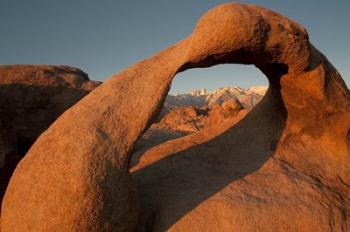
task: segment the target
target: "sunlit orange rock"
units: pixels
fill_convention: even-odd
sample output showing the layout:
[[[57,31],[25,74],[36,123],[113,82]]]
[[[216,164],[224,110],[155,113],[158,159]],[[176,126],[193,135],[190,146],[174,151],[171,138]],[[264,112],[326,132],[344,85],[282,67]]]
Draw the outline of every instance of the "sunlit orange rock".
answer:
[[[231,99],[219,104],[211,105],[210,107],[198,108],[191,106],[181,107],[177,107],[173,109],[169,112],[163,116],[159,122],[152,125],[154,128],[170,130],[181,131],[189,133],[198,131],[216,124],[220,123],[229,118],[235,117],[240,110],[243,110],[243,107],[240,102],[236,99]]]
[[[2,207],[1,231],[132,231],[136,228],[157,231],[171,230],[212,231],[301,231],[348,230],[350,170],[348,131],[350,127],[350,94],[338,72],[319,51],[310,44],[307,33],[302,26],[274,12],[254,5],[225,4],[212,9],[199,20],[192,35],[158,54],[126,69],[101,85],[62,115],[42,134],[16,168],[5,195]],[[266,75],[270,83],[270,87],[264,99],[246,117],[233,127],[218,128],[198,134],[192,134],[192,140],[185,136],[179,146],[167,143],[147,159],[139,169],[134,169],[135,186],[128,171],[130,156],[135,143],[147,128],[160,110],[173,78],[179,72],[190,68],[211,66],[222,63],[253,64]],[[137,199],[136,185],[140,194],[140,206]]]

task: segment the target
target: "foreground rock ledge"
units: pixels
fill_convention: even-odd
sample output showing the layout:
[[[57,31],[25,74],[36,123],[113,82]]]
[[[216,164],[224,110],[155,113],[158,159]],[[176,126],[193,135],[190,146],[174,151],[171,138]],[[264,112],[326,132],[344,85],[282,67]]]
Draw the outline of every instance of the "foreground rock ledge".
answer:
[[[313,182],[315,187],[333,194],[329,201],[335,201],[327,211],[322,211],[322,220],[315,224],[298,216],[298,208],[321,207],[319,201],[305,203],[299,195],[295,195],[294,211],[280,203],[278,210],[270,214],[268,206],[260,203],[250,194],[250,205],[238,204],[243,214],[233,217],[234,222],[229,226],[231,230],[261,231],[265,229],[307,231],[327,228],[346,231],[349,227],[349,183],[350,169],[348,132],[350,127],[350,94],[339,74],[321,53],[310,44],[307,33],[302,26],[274,12],[257,6],[237,4],[223,4],[211,10],[200,19],[192,35],[173,46],[121,72],[100,86],[67,111],[41,135],[17,167],[6,192],[2,207],[1,231],[132,231],[137,227],[140,210],[136,190],[128,170],[128,165],[134,144],[143,133],[161,108],[173,78],[177,72],[196,67],[206,67],[222,63],[234,63],[253,64],[266,75],[270,83],[270,87],[262,102],[243,119],[249,122],[255,121],[261,131],[268,131],[256,137],[249,123],[241,123],[232,128],[245,138],[259,139],[254,151],[261,154],[257,165],[249,169],[250,160],[240,159],[242,166],[248,168],[237,178],[242,178],[262,166],[264,162],[273,159],[278,163],[275,173],[291,170],[294,176]],[[183,214],[179,213],[173,221],[163,214],[160,207],[147,227],[154,230],[168,228],[176,224]],[[226,214],[218,214],[216,220],[205,225],[208,231],[214,222],[219,227]],[[281,182],[274,191],[283,191],[288,197],[288,182]],[[238,213],[231,206],[224,204],[225,209]],[[239,149],[233,154],[225,152],[233,157],[244,151]],[[187,226],[196,229],[196,225],[186,220]],[[307,190],[300,189],[300,194],[308,194]],[[225,158],[212,161],[225,163]],[[228,193],[245,190],[237,188]],[[262,213],[265,217],[263,221],[259,221]],[[216,207],[212,209],[219,212],[221,207]],[[282,213],[291,217],[279,217]],[[170,202],[177,205],[184,202]],[[270,183],[264,183],[267,189]],[[221,169],[215,169],[219,174]]]

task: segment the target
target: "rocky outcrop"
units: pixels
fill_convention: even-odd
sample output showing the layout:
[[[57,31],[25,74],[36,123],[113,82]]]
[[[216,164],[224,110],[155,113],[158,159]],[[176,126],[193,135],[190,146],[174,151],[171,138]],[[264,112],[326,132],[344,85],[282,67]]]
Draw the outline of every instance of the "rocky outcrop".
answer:
[[[229,118],[236,117],[239,112],[244,109],[242,105],[238,100],[233,98],[233,99],[225,101],[220,105],[214,105],[208,112],[209,125],[212,126],[212,125],[216,125],[223,122]]]
[[[73,105],[93,89],[99,85],[99,82],[90,81],[87,74],[76,68],[65,66],[33,65],[4,65],[0,67],[0,131],[0,184],[0,202],[13,171],[20,159],[24,155],[40,134],[44,131],[66,110]]]
[[[155,125],[151,125],[156,128],[177,131],[181,131],[189,133],[195,132],[203,128],[208,122],[207,114],[207,109],[198,109],[192,106],[188,106],[186,107],[179,107],[175,108],[164,116],[162,118],[159,123],[153,124]]]
[[[159,122],[152,125],[155,128],[177,131],[181,131],[189,133],[195,132],[208,127],[216,124],[222,122],[228,118],[235,117],[240,110],[244,110],[241,104],[237,99],[233,98],[220,104],[210,106],[212,107],[197,108],[192,106],[180,107],[175,108],[161,118]]]
[[[131,161],[131,168],[135,165],[146,150],[156,145],[163,143],[167,141],[185,136],[189,134],[197,132],[219,124],[229,120],[241,119],[249,110],[244,109],[240,103],[236,98],[224,102],[220,105],[215,105],[210,108],[208,107],[199,109],[192,106],[182,107],[177,107],[161,118],[160,122],[153,123],[150,127],[137,142],[134,149]]]
[[[146,172],[148,166],[153,177],[164,175],[158,165],[176,165],[177,158],[161,160],[143,168],[135,178],[140,194],[142,216],[139,226],[144,229],[161,230],[165,228],[177,230],[190,227],[192,231],[222,229],[254,231],[274,230],[281,231],[290,230],[299,231],[346,230],[350,227],[348,218],[350,173],[349,146],[347,139],[350,126],[350,94],[338,72],[319,51],[310,44],[307,33],[302,26],[274,12],[257,6],[238,4],[225,4],[211,10],[200,19],[192,35],[173,46],[123,71],[104,83],[63,114],[42,134],[16,168],[6,192],[2,206],[1,231],[88,231],[133,231],[137,226],[139,207],[136,191],[128,171],[130,156],[135,143],[151,123],[154,117],[161,108],[173,78],[177,72],[196,67],[206,67],[222,63],[236,63],[253,64],[267,76],[270,86],[264,98],[243,120],[226,132],[218,132],[216,137],[209,136],[194,146],[181,145],[182,149],[192,150],[194,155],[185,159],[181,167],[168,175],[181,175],[182,186],[174,186],[172,194],[160,195],[170,191],[173,185],[167,184],[152,188],[144,185],[152,182]],[[185,170],[195,168],[194,173],[203,175],[200,181],[192,180]],[[151,194],[160,198],[151,206],[143,199]],[[202,151],[205,159],[212,161],[201,162]],[[219,147],[224,156],[217,154]],[[191,200],[183,200],[198,195]],[[194,159],[200,161],[193,165]],[[199,191],[205,185],[205,191]]]
[[[76,68],[65,66],[33,65],[6,65],[0,67],[0,105],[3,112],[3,121],[15,134],[17,138],[20,153],[23,155],[40,134],[50,126],[53,121],[67,109],[100,84],[99,82],[90,81],[87,74]]]

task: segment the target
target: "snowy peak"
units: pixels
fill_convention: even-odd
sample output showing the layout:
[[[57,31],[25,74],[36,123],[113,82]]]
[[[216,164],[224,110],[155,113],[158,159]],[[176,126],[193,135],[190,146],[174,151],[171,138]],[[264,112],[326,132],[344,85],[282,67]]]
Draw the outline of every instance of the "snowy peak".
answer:
[[[205,89],[194,90],[184,94],[168,95],[165,103],[165,107],[169,110],[173,109],[176,107],[189,106],[193,106],[198,108],[205,107],[210,107],[216,105],[220,105],[229,100],[236,100],[240,102],[246,109],[251,109],[261,100],[267,89],[267,87],[263,86],[253,86],[249,88],[243,88],[235,86],[228,86],[219,88],[214,91],[210,92]]]
[[[253,86],[247,89],[247,91],[251,93],[255,93],[261,95],[265,95],[266,92],[268,88],[265,86]]]
[[[226,93],[230,93],[236,95],[241,95],[254,94],[263,95],[267,92],[267,87],[265,86],[252,86],[249,88],[243,88],[235,86],[228,86],[224,87],[221,87],[211,92],[204,88],[195,90],[182,94],[178,93],[172,96],[176,96],[185,95],[195,96],[214,95]]]
[[[207,89],[203,88],[199,90],[190,91],[192,92],[188,93],[192,96],[198,96],[207,95],[208,93]]]

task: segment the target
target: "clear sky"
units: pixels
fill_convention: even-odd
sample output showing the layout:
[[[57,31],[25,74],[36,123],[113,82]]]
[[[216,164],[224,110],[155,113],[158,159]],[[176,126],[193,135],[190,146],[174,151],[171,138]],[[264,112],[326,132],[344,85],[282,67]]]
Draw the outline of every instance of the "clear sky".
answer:
[[[104,80],[123,69],[165,48],[190,34],[198,18],[209,9],[217,5],[229,1],[211,0],[83,0],[0,0],[0,64],[66,64],[78,67],[88,73],[91,79]],[[322,51],[337,68],[348,85],[350,84],[350,0],[278,0],[245,1],[241,2],[258,4],[274,10],[302,24],[308,30],[311,41],[318,49]],[[210,68],[190,70],[178,75],[173,82],[172,92],[183,92],[191,89],[204,87],[209,89],[213,89],[226,85],[235,85],[245,87],[252,85],[267,84],[266,80],[257,68],[241,65],[221,65]]]

